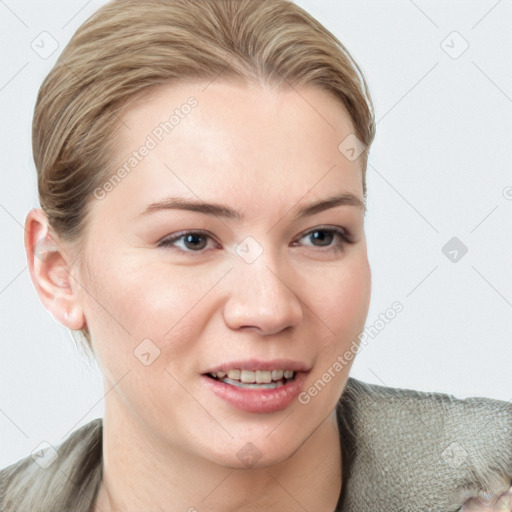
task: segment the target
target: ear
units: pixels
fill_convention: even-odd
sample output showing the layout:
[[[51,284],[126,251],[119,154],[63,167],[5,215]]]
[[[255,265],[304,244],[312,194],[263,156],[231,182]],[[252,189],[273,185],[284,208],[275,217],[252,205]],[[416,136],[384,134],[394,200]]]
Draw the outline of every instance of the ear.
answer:
[[[73,330],[83,329],[85,323],[85,317],[78,297],[76,293],[77,285],[68,262],[68,257],[63,246],[59,247],[57,242],[51,235],[46,215],[42,209],[34,208],[28,213],[25,223],[25,233],[24,242],[29,271],[33,283],[37,293],[43,305],[59,323]]]

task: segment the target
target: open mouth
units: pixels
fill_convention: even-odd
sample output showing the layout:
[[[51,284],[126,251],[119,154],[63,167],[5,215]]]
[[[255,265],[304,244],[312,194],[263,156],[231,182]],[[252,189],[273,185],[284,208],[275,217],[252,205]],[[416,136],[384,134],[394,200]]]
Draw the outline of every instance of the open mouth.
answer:
[[[296,376],[296,372],[289,370],[254,370],[256,371],[246,370],[233,369],[226,371],[219,371],[215,373],[207,373],[206,375],[211,378],[223,383],[241,388],[256,389],[273,389],[281,387],[294,380]]]

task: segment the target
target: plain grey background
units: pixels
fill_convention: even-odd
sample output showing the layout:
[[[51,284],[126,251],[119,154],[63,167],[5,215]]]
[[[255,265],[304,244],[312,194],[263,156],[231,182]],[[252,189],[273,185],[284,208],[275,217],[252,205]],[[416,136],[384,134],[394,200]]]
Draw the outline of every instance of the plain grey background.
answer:
[[[512,400],[512,66],[512,6],[510,1],[482,0],[463,1],[429,0],[298,0],[298,4],[310,12],[345,44],[365,73],[376,108],[377,135],[369,157],[366,229],[373,280],[372,302],[367,322],[369,333],[350,375],[365,381],[389,386],[450,393],[458,397],[483,396]],[[103,414],[103,388],[97,368],[88,366],[78,355],[69,332],[52,318],[40,304],[28,274],[23,244],[23,224],[29,209],[38,206],[35,169],[32,161],[30,133],[34,103],[39,86],[74,31],[103,1],[52,1],[0,0],[0,144],[0,227],[2,235],[2,258],[0,280],[1,385],[0,390],[0,468],[30,453],[43,441],[58,444],[69,432]],[[404,309],[386,324],[378,320],[398,300]]]

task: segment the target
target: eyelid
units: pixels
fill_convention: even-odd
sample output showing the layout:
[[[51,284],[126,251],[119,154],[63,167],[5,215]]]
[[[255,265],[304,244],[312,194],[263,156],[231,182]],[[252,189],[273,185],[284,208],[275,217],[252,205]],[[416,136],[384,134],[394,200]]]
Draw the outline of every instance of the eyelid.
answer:
[[[203,230],[195,229],[188,229],[179,231],[170,235],[167,235],[161,239],[156,243],[158,247],[166,248],[174,248],[178,251],[180,251],[185,254],[201,254],[205,252],[205,250],[197,251],[191,251],[193,250],[185,251],[171,245],[182,238],[186,235],[195,235],[202,236],[211,240],[218,244],[213,235],[207,231]]]
[[[293,244],[305,237],[316,231],[324,231],[333,233],[333,235],[338,235],[342,240],[342,242],[334,245],[326,246],[308,246],[311,247],[316,247],[325,252],[338,250],[339,251],[343,250],[345,244],[354,244],[355,242],[349,230],[341,226],[321,225],[309,229],[303,232],[295,238]],[[187,229],[189,230],[182,230],[171,235],[167,235],[157,242],[158,247],[175,249],[183,254],[191,254],[200,255],[206,253],[206,249],[202,249],[197,251],[191,250],[184,250],[171,245],[187,235],[196,235],[205,237],[220,245],[212,234],[207,231],[203,230]]]
[[[331,231],[337,233],[348,243],[355,243],[352,236],[351,232],[347,229],[343,227],[339,226],[327,225],[319,225],[321,226],[316,226],[302,233],[297,239],[303,238],[303,237],[308,235],[316,231]]]

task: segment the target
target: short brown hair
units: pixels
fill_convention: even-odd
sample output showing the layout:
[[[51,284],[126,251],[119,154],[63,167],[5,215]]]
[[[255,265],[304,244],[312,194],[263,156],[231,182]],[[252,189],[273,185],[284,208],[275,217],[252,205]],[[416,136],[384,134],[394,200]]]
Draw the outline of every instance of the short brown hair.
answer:
[[[244,83],[259,83],[274,86],[297,87],[304,85],[317,86],[334,94],[343,103],[353,122],[355,133],[366,149],[360,157],[362,165],[363,194],[366,199],[366,170],[368,151],[375,134],[373,106],[363,74],[346,49],[338,39],[303,9],[288,0],[114,0],[103,6],[82,24],[66,46],[40,88],[35,108],[32,132],[33,155],[38,176],[39,199],[53,234],[80,247],[83,241],[94,190],[105,181],[112,170],[112,156],[119,127],[119,110],[151,87],[191,79],[212,80],[219,76]],[[82,333],[91,349],[89,333],[85,328]]]

